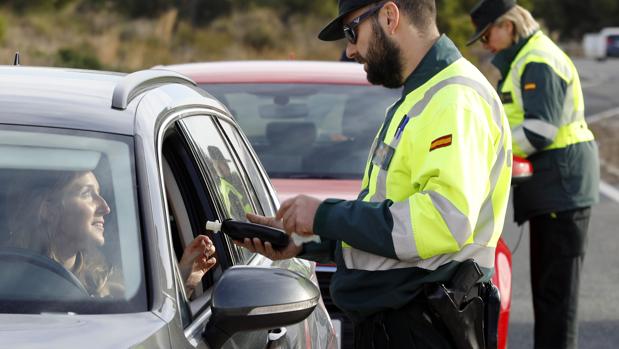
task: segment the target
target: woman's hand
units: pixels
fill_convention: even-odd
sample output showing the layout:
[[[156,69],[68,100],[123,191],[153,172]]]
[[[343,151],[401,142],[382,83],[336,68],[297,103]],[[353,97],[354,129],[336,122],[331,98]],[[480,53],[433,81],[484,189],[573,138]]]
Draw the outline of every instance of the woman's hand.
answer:
[[[210,270],[216,263],[216,259],[214,255],[216,251],[212,242],[206,235],[199,235],[188,245],[186,247],[179,263],[179,267],[184,283],[187,296],[191,296],[196,286],[200,283],[202,278],[208,270]]]

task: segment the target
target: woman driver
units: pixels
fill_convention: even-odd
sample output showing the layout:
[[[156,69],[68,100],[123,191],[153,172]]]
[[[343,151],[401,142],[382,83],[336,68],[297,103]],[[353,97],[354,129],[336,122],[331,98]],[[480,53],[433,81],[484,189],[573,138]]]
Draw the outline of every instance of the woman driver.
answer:
[[[69,171],[39,171],[18,176],[15,182],[9,187],[8,201],[13,209],[9,214],[10,239],[8,245],[32,250],[47,256],[61,264],[79,279],[90,295],[101,297],[122,295],[122,289],[110,282],[113,271],[107,264],[98,248],[105,244],[105,218],[111,211],[105,199],[101,196],[99,182],[92,171],[77,172]],[[216,263],[214,246],[208,237],[199,235],[184,250],[179,266],[187,294],[190,295],[205,273]]]

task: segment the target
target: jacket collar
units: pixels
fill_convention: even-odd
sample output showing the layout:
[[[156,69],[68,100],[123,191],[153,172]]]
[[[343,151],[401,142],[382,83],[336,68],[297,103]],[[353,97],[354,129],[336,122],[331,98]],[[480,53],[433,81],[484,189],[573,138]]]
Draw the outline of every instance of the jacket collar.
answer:
[[[510,47],[501,51],[497,53],[495,57],[493,58],[492,63],[500,72],[503,78],[508,74],[511,67],[513,61],[521,50],[533,37],[537,35],[541,31],[537,31],[528,37],[522,39]]]
[[[402,96],[403,98],[409,93],[424,84],[439,72],[444,69],[455,61],[462,57],[455,45],[444,33],[436,42],[424,57],[414,71],[409,75],[405,81]]]

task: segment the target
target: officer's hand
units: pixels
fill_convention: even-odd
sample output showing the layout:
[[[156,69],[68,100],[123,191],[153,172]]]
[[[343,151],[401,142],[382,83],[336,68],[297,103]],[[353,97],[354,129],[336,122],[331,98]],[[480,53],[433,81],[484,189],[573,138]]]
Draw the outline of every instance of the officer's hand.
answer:
[[[234,243],[239,246],[246,248],[252,252],[261,254],[273,260],[287,259],[294,257],[300,253],[302,249],[302,247],[294,245],[291,238],[289,244],[285,248],[276,250],[273,248],[272,244],[268,242],[264,242],[257,238],[250,239],[246,238],[242,241],[234,240]],[[279,229],[283,229],[283,225],[281,219],[277,219],[276,217],[269,217],[248,213],[245,215],[249,221],[253,223],[264,225]]]
[[[290,238],[289,244],[285,248],[276,250],[273,247],[270,242],[264,242],[257,238],[250,239],[246,237],[243,241],[233,240],[236,245],[246,248],[252,252],[261,254],[272,260],[278,260],[291,258],[297,256],[302,250],[302,246],[296,246]]]
[[[251,213],[246,213],[246,217],[250,222],[275,228],[283,230],[283,224],[281,220],[275,217],[268,217]]]
[[[314,234],[313,227],[314,219],[317,210],[322,201],[316,198],[304,195],[300,195],[283,202],[277,213],[275,218],[283,220],[283,228],[288,234],[295,233],[300,235],[309,236]]]

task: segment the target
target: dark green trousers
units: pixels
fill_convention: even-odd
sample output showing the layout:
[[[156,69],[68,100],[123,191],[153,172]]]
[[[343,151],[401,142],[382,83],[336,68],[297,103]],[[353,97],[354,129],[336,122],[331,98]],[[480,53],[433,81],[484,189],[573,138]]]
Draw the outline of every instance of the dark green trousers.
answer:
[[[356,325],[354,330],[355,336],[355,349],[417,349],[421,348],[452,349],[454,345],[450,344],[450,336],[443,324],[437,321],[433,322],[430,313],[427,302],[422,297],[418,297],[401,309],[384,311],[373,316]]]
[[[530,248],[531,280],[535,321],[534,332],[534,338],[535,348],[577,348],[578,342],[578,300],[580,280],[580,274],[584,259],[587,242],[587,235],[591,209],[587,208],[578,209],[537,216],[530,219]]]

